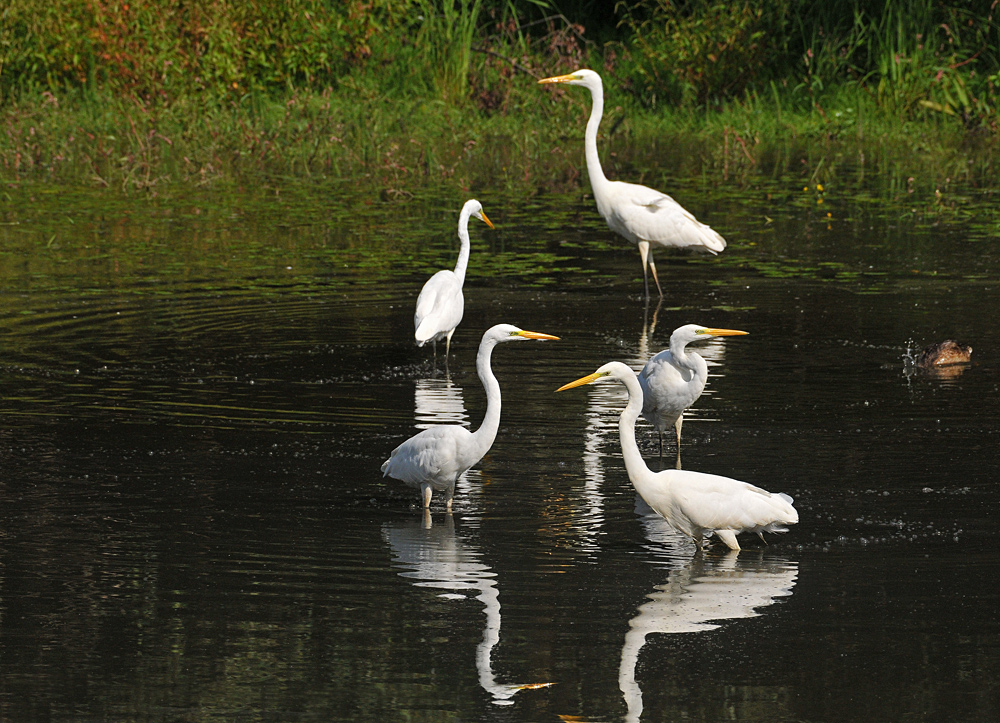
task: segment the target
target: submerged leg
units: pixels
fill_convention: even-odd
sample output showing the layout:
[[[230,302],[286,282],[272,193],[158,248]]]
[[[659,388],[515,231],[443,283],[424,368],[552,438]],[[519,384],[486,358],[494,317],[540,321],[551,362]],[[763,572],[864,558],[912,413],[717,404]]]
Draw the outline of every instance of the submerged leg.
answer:
[[[741,549],[736,537],[736,535],[733,530],[715,530],[715,534],[732,550],[737,551]]]

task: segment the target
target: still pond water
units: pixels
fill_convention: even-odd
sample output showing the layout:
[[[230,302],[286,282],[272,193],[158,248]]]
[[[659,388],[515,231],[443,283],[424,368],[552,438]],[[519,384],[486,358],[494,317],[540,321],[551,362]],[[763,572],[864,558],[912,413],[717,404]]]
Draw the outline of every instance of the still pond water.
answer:
[[[680,182],[668,190],[731,240],[718,259],[659,254],[664,305],[643,307],[638,253],[612,237],[581,190],[516,198],[477,188],[495,232],[474,221],[465,314],[447,370],[411,342],[413,300],[429,273],[455,263],[454,226],[464,195],[384,201],[345,186],[289,197],[265,191],[127,201],[63,189],[12,189],[0,209],[0,716],[8,720],[299,721],[359,720],[654,721],[996,720],[1000,715],[1000,562],[994,526],[1000,518],[1000,243],[992,197],[966,190],[965,216],[884,194],[811,190],[794,177],[727,190]],[[738,557],[717,546],[702,555],[642,506],[625,475],[615,426],[624,395],[613,385],[552,392],[614,358],[637,366],[665,345],[673,328],[690,322],[748,330],[750,335],[702,347],[711,364],[709,389],[684,424],[683,467],[733,476],[794,497],[802,521],[764,546],[748,535]],[[380,475],[379,465],[401,440],[435,421],[478,426],[486,401],[473,364],[480,334],[499,321],[561,336],[560,342],[503,345],[492,358],[505,397],[500,434],[490,453],[459,485],[453,515],[436,505],[425,519],[413,490]],[[908,349],[952,337],[974,346],[973,364],[948,375],[915,374],[903,364]],[[650,466],[658,466],[655,432],[644,426],[638,436]]]

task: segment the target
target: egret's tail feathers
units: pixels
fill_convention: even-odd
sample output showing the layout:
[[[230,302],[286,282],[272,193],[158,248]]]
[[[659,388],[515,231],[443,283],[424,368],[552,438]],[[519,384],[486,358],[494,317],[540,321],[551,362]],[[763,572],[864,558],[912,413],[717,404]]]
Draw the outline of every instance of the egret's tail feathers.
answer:
[[[776,496],[779,497],[791,505],[793,502],[793,498],[785,493],[775,493]]]
[[[418,346],[421,347],[426,343],[432,340],[435,335],[432,323],[429,319],[424,319],[416,328],[414,336]]]
[[[725,249],[727,245],[726,240],[717,232],[705,225],[702,231],[704,231],[702,241],[704,248],[713,254],[717,254]]]

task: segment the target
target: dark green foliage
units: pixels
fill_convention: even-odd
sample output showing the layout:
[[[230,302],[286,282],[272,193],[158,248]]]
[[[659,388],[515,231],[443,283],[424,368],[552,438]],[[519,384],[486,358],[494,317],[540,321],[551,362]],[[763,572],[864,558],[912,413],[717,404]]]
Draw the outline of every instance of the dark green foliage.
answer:
[[[627,36],[621,40],[628,53],[622,72],[627,84],[647,104],[706,105],[762,91],[775,81],[810,105],[821,104],[825,90],[846,84],[859,85],[889,111],[908,115],[916,111],[961,115],[968,123],[995,125],[1000,82],[1000,33],[995,0],[967,0],[960,2],[881,0],[775,0],[765,3],[737,0],[728,2],[647,0],[622,6]]]
[[[470,159],[488,155],[498,174],[525,184],[541,172],[576,183],[580,158],[567,150],[577,143],[588,98],[579,93],[539,88],[535,79],[587,66],[602,72],[610,99],[604,142],[668,132],[698,136],[719,160],[723,175],[759,163],[769,142],[807,138],[831,141],[895,136],[924,153],[945,143],[980,148],[995,145],[1000,135],[1000,33],[997,22],[998,0],[879,0],[681,0],[630,0],[616,4],[584,0],[131,0],[10,0],[0,6],[0,178],[15,179],[33,176],[134,188],[238,178],[251,174],[360,175],[395,193],[428,177],[469,179]]]

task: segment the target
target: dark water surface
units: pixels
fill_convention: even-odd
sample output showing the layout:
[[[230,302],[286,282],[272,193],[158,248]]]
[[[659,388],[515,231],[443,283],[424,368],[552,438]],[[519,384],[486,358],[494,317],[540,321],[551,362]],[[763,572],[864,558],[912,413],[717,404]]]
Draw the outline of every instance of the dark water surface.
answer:
[[[695,181],[670,190],[731,240],[718,259],[659,254],[667,297],[662,307],[643,308],[638,253],[615,239],[580,193],[518,199],[476,191],[498,231],[474,223],[465,319],[455,336],[449,373],[412,343],[412,308],[421,284],[434,269],[453,265],[459,196],[396,203],[352,198],[347,187],[284,200],[264,192],[121,202],[82,192],[19,189],[0,214],[0,716],[12,720],[463,720],[750,720],[995,720],[1000,718],[1000,558],[995,541],[1000,499],[1000,244],[995,219],[914,206],[906,196],[884,203],[812,190],[795,179],[706,196]],[[703,556],[637,501],[622,464],[615,423],[625,396],[613,385],[552,392],[614,358],[638,365],[666,345],[671,329],[690,322],[748,330],[751,335],[705,345],[710,387],[684,425],[683,467],[732,476],[794,496],[802,522],[764,547],[750,535],[738,556],[713,548]],[[499,321],[561,336],[560,342],[504,345],[492,357],[505,396],[500,435],[489,455],[461,482],[451,516],[436,505],[426,520],[413,490],[380,476],[379,465],[398,442],[436,420],[478,426],[486,404],[473,364],[480,334]],[[953,337],[974,346],[974,365],[940,377],[908,372],[902,360],[908,348]],[[638,436],[650,465],[657,466],[655,432],[644,426]]]

